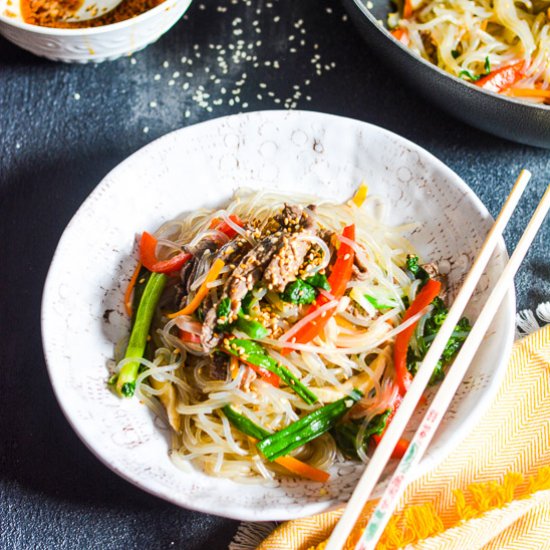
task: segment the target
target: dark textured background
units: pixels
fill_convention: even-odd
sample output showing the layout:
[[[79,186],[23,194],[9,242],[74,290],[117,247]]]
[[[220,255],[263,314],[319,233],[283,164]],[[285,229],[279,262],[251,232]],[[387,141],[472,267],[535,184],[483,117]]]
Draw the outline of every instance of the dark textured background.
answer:
[[[342,11],[339,1],[279,1],[214,0],[192,5],[186,17],[156,43],[133,57],[99,65],[71,66],[38,59],[0,38],[0,330],[4,343],[0,429],[0,548],[148,548],[226,549],[238,522],[178,509],[136,489],[102,466],[77,438],[60,412],[48,381],[40,341],[40,300],[44,279],[58,239],[77,208],[105,174],[128,155],[155,138],[184,125],[240,111],[283,107],[274,99],[291,97],[300,85],[297,107],[344,115],[375,123],[413,140],[446,162],[475,190],[494,216],[521,167],[529,168],[534,175],[516,221],[505,235],[508,245],[515,243],[521,225],[539,198],[550,176],[550,153],[500,140],[468,127],[438,111],[410,91],[398,76],[388,72],[383,60],[373,58]],[[547,221],[517,278],[518,308],[532,308],[550,296]],[[246,63],[247,81],[237,87],[244,68],[231,62],[219,85],[208,83],[205,68],[219,69],[219,51],[207,44],[227,46],[239,39],[251,44],[259,66]],[[191,98],[200,84],[213,97],[221,97],[220,87],[239,88],[240,104],[215,106],[210,112]],[[176,76],[173,86],[169,83],[174,71],[184,72],[181,56],[192,56],[199,50],[201,57],[194,56],[193,77]],[[304,34],[293,26],[303,18]],[[280,69],[264,62],[278,60]],[[188,91],[181,88],[184,81],[191,83]]]

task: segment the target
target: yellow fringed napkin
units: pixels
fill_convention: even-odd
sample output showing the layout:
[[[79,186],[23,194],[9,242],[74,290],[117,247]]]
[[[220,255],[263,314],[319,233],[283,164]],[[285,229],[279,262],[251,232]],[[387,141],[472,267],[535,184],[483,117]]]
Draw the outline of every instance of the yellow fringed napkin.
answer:
[[[499,550],[504,549],[539,550],[550,549],[550,324],[515,344],[504,380],[491,406],[472,433],[435,469],[412,483],[407,489],[396,512],[390,521],[377,547],[381,550],[405,547],[426,550]],[[261,545],[258,550],[321,550],[341,514],[340,510],[281,524]],[[345,547],[351,550],[366,523],[374,503],[368,502]]]

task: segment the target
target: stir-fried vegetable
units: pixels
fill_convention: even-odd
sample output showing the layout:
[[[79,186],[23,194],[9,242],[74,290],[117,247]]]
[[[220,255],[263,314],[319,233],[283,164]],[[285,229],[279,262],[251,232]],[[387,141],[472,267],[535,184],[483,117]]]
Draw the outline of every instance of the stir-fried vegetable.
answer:
[[[346,457],[355,459],[359,459],[358,452],[358,448],[362,448],[366,452],[371,436],[376,435],[380,435],[384,431],[388,417],[391,412],[391,408],[373,417],[368,424],[362,435],[362,439],[359,443],[357,439],[361,425],[361,421],[351,421],[338,423],[331,431],[332,434],[339,448]]]
[[[253,319],[249,314],[249,308],[247,308],[247,313],[245,313],[243,307],[238,313],[237,320],[232,323],[227,322],[231,313],[231,302],[229,298],[225,296],[219,303],[217,307],[216,314],[218,319],[216,329],[218,331],[228,332],[235,328],[241,331],[251,338],[254,339],[261,339],[268,335],[267,329],[259,322]]]
[[[512,86],[524,76],[523,71],[523,61],[515,64],[502,67],[494,71],[480,79],[474,84],[486,90],[498,93],[506,90]]]
[[[140,259],[142,264],[150,271],[160,273],[170,273],[179,270],[192,256],[192,255],[183,251],[168,260],[159,261],[156,256],[157,239],[152,235],[146,232],[143,232],[140,242]]]
[[[418,256],[414,255],[408,255],[406,265],[408,270],[415,278],[419,279],[424,282],[428,280],[430,277],[426,270],[418,264],[419,260]]]
[[[271,435],[271,432],[258,425],[243,415],[235,411],[229,404],[221,408],[223,412],[231,423],[240,431],[245,434],[256,439],[261,440]]]
[[[361,207],[366,199],[368,192],[368,186],[364,183],[362,183],[357,190],[353,198],[352,197],[352,201],[357,207]]]
[[[331,291],[331,286],[325,274],[318,272],[313,275],[305,279],[305,282],[313,287],[322,289],[326,291]]]
[[[272,435],[265,438],[257,444],[257,447],[268,460],[272,461],[279,457],[289,454],[293,450],[318,437],[331,429],[340,417],[364,395],[361,392],[354,389],[349,395],[339,400],[324,406],[310,413],[293,423]]]
[[[354,250],[349,244],[342,242],[337,254],[336,260],[332,268],[328,281],[331,288],[331,292],[336,299],[341,298],[344,294],[348,283],[351,277],[354,258]],[[335,311],[327,312],[324,316],[317,318],[309,324],[305,326],[295,334],[292,340],[298,343],[308,343],[320,333],[334,312]],[[328,299],[324,296],[320,295],[307,311],[306,315],[310,314],[316,309],[327,303]],[[343,236],[350,240],[355,240],[355,225],[345,226],[343,232]],[[289,349],[285,349],[281,352],[285,354],[289,353]]]
[[[247,315],[239,311],[238,317],[234,324],[235,328],[241,331],[251,338],[254,339],[260,339],[266,337],[268,333],[267,329],[259,322],[251,318]]]
[[[220,272],[223,268],[225,264],[221,259],[216,259],[212,265],[205,279],[199,288],[199,289],[189,304],[180,310],[176,312],[167,315],[167,317],[171,319],[183,315],[188,315],[194,312],[208,293],[209,289],[208,284],[216,280]]]
[[[403,438],[400,438],[397,443],[392,452],[391,458],[398,459],[402,458],[407,450],[409,445],[409,441]],[[372,436],[373,441],[378,445],[382,439],[383,435],[376,435],[376,434]]]
[[[314,481],[325,482],[330,478],[330,474],[322,470],[313,467],[293,457],[287,456],[275,459],[275,462],[292,472],[303,477]],[[240,431],[248,436],[257,440],[263,439],[271,435],[271,433],[242,415],[236,412],[231,406],[227,405],[222,408],[222,410],[231,423]]]
[[[432,303],[433,309],[430,313],[424,325],[422,334],[414,333],[415,343],[414,348],[410,345],[407,353],[407,368],[412,375],[415,375],[419,365],[424,358],[426,354],[447,316],[448,310],[443,301],[439,298],[435,298]],[[430,384],[434,384],[444,378],[444,369],[452,360],[456,355],[471,330],[471,326],[467,318],[462,318],[455,328],[439,360],[430,380]]]
[[[220,218],[214,218],[211,222],[209,228],[214,229],[223,233],[230,239],[232,239],[237,236],[237,231],[232,227],[224,220]],[[236,214],[229,215],[229,219],[238,226],[243,228],[244,223]]]
[[[245,362],[262,368],[273,373],[283,380],[297,394],[308,404],[312,404],[318,401],[317,396],[298,379],[291,372],[288,368],[280,364],[267,354],[262,346],[255,341],[234,338],[229,340],[224,340],[224,350],[233,355],[238,357]]]
[[[128,397],[133,395],[135,390],[135,382],[138,374],[140,363],[139,359],[143,357],[150,328],[152,318],[165,285],[167,277],[163,274],[157,273],[152,273],[147,283],[139,304],[126,351],[125,358],[136,359],[125,364],[112,382],[116,384],[116,391],[122,396]]]
[[[297,279],[287,285],[283,293],[281,293],[281,297],[284,301],[300,305],[313,303],[317,296],[317,291],[313,286],[301,279]]]
[[[411,375],[407,369],[407,352],[411,338],[418,322],[411,325],[397,335],[395,340],[394,349],[394,365],[396,376],[396,382],[402,395],[405,394],[412,379]],[[429,279],[426,283],[404,315],[403,321],[407,320],[423,310],[437,297],[441,289],[441,283],[433,279]]]

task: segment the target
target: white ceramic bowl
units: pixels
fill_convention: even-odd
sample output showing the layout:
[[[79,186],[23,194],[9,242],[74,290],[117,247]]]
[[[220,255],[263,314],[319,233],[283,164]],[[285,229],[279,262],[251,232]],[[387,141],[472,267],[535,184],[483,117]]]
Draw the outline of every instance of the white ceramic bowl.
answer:
[[[386,130],[355,120],[317,113],[271,111],[221,118],[173,132],[141,149],[108,174],[77,212],[61,238],[48,275],[43,298],[42,323],[44,348],[51,380],[62,409],[79,436],[102,461],[120,475],[145,490],[181,506],[238,519],[279,520],[319,513],[349,498],[363,465],[347,462],[333,466],[330,480],[321,491],[318,483],[287,479],[275,487],[238,484],[229,480],[214,478],[194,469],[181,471],[170,461],[167,433],[137,399],[121,400],[106,388],[107,362],[113,355],[114,343],[128,332],[129,322],[122,305],[125,288],[136,261],[132,255],[136,233],[153,229],[184,211],[224,204],[238,186],[307,192],[339,201],[349,198],[363,178],[369,184],[370,194],[382,195],[389,206],[389,223],[420,222],[409,237],[424,258],[449,263],[451,291],[458,287],[492,221],[479,199],[455,173],[420,147]],[[504,301],[467,376],[415,475],[435,466],[471,427],[496,390],[513,338],[515,305],[512,291]],[[467,314],[473,319],[502,269],[507,256],[501,241]]]
[[[134,18],[101,27],[78,29],[62,29],[43,27],[25,23],[21,17],[18,0],[0,0],[0,34],[15,44],[35,54],[52,60],[73,63],[99,62],[115,59],[123,55],[128,55],[143,48],[156,40],[173,26],[188,8],[192,0],[166,0],[160,5]]]

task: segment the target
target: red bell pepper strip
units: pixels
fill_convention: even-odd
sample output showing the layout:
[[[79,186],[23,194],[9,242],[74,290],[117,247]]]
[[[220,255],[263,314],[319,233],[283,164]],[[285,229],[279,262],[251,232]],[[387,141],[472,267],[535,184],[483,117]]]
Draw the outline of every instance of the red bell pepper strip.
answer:
[[[244,363],[260,376],[264,381],[270,384],[275,387],[279,387],[280,383],[280,379],[275,373],[246,361],[240,360]]]
[[[523,62],[520,62],[513,65],[502,67],[492,72],[486,76],[478,80],[475,85],[489,91],[499,93],[508,89],[523,77]]]
[[[399,459],[403,457],[409,445],[409,441],[401,437],[392,452],[391,458],[395,458]],[[372,437],[376,445],[378,445],[382,438],[382,435],[375,434]]]
[[[390,406],[391,411],[388,416],[385,426],[381,434],[374,434],[372,437],[373,442],[374,440],[375,445],[378,445],[387,429],[401,403],[403,399],[400,394],[394,394],[394,397],[388,403],[389,408]],[[402,458],[408,447],[409,443],[406,439],[400,438],[393,451],[391,457],[394,458]]]
[[[218,218],[214,218],[211,223],[209,227],[211,229],[215,229],[223,233],[232,240],[237,234],[237,233],[227,222],[222,219]],[[240,227],[244,227],[244,223],[236,214],[232,214],[228,216],[230,220]]]
[[[342,242],[337,252],[336,259],[328,279],[331,289],[331,294],[337,299],[341,298],[344,294],[348,283],[351,278],[355,252],[349,244]],[[335,311],[327,311],[325,315],[317,318],[297,332],[292,339],[293,342],[300,343],[306,343],[310,341],[318,335],[324,327]],[[318,308],[330,300],[323,295],[319,295],[307,311],[306,315],[310,314]],[[355,225],[351,225],[344,228],[342,235],[350,240],[355,240]],[[290,349],[286,348],[281,351],[284,356],[289,353]]]
[[[397,335],[395,340],[394,349],[394,365],[396,376],[396,381],[401,395],[405,394],[412,380],[412,376],[407,369],[406,362],[407,352],[411,338],[415,330],[417,322],[415,322]],[[403,322],[407,320],[421,311],[429,305],[439,295],[441,288],[441,282],[429,278],[425,285],[418,294],[408,309],[407,309],[403,318]]]
[[[146,232],[143,232],[140,242],[140,259],[142,264],[150,271],[158,273],[170,273],[179,270],[192,256],[190,253],[182,252],[167,260],[159,261],[156,256],[157,239],[152,235]]]

